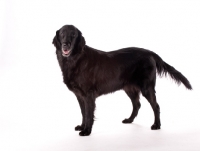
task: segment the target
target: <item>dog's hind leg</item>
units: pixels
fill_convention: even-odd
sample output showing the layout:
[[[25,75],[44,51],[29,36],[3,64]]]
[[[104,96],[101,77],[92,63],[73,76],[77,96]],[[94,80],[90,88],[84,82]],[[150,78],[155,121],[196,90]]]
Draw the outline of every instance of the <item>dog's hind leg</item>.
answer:
[[[143,89],[142,88],[142,92],[141,90],[143,96],[147,99],[151,106],[154,112],[155,119],[154,123],[151,127],[152,130],[160,129],[161,124],[160,121],[160,109],[159,105],[156,100],[155,90],[153,86],[150,86],[150,87]]]
[[[134,119],[137,115],[141,105],[139,101],[139,99],[140,91],[133,86],[126,86],[124,89],[126,93],[131,100],[133,108],[131,116],[127,119],[125,119],[121,122],[124,123],[132,123]]]

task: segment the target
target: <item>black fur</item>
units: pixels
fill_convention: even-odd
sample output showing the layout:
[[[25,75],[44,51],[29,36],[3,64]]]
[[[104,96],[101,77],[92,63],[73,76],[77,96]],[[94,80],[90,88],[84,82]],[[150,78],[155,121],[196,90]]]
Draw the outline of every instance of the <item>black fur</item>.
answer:
[[[152,130],[160,129],[161,124],[160,121],[160,109],[156,99],[155,92],[156,70],[159,76],[165,75],[168,73],[178,84],[182,82],[188,89],[192,89],[192,88],[189,82],[181,73],[161,59],[158,55],[151,51],[145,49],[132,47],[109,52],[105,52],[91,48],[85,44],[85,40],[80,31],[72,25],[66,25],[56,32],[56,35],[53,40],[53,44],[55,45],[56,49],[57,58],[63,74],[64,82],[67,86],[76,96],[80,106],[82,114],[82,124],[75,127],[75,130],[82,131],[78,134],[82,136],[90,135],[94,120],[95,100],[98,96],[123,89],[131,100],[133,105],[133,110],[130,117],[122,121],[124,123],[131,123],[137,115],[140,107],[139,96],[141,92],[151,105],[154,112],[155,118],[154,124],[151,127]]]

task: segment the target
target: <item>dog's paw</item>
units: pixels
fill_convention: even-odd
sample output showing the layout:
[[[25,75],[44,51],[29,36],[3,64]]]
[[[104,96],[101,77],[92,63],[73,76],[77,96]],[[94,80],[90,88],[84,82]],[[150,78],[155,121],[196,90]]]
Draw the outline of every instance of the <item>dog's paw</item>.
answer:
[[[151,126],[151,130],[156,130],[160,129],[160,124],[154,124]]]
[[[81,136],[89,136],[91,134],[91,130],[87,129],[82,130],[79,134]]]
[[[75,131],[81,131],[85,128],[84,127],[79,125],[75,127]]]
[[[129,119],[124,119],[122,122],[122,123],[127,124],[132,123],[134,121]]]

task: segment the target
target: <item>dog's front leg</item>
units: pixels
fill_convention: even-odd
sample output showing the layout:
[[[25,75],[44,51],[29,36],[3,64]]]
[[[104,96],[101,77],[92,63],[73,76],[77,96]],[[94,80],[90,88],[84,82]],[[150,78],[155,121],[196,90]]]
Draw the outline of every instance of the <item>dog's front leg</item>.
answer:
[[[80,131],[84,130],[85,124],[85,109],[84,100],[79,97],[77,97],[77,99],[79,103],[82,115],[82,124],[75,127],[75,131]]]
[[[84,100],[85,112],[84,117],[85,115],[84,119],[85,121],[85,126],[83,130],[78,134],[81,136],[86,136],[90,135],[90,134],[92,130],[92,126],[94,121],[94,117],[95,103],[95,97],[94,99],[93,94],[89,93],[91,94],[87,94],[86,98],[85,96],[83,100]]]

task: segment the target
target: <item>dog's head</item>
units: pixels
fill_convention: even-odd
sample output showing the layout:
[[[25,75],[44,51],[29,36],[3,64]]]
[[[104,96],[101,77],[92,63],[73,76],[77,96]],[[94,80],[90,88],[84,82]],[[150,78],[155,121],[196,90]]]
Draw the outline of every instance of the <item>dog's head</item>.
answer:
[[[72,25],[65,25],[60,29],[56,31],[56,34],[54,38],[52,43],[53,43],[57,50],[62,52],[63,57],[68,57],[72,55],[74,55],[80,51],[82,51],[83,48],[85,44],[85,40],[81,33],[77,28]]]

